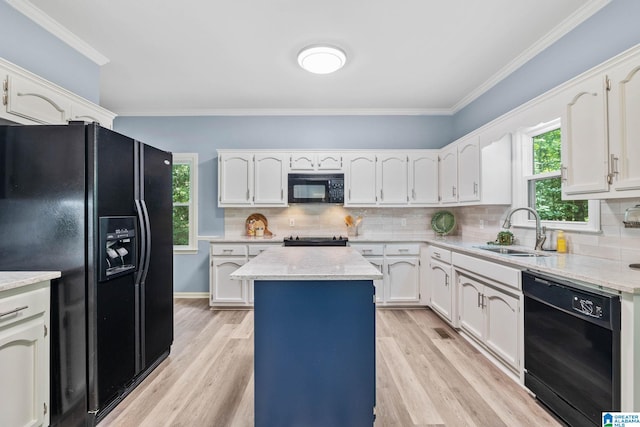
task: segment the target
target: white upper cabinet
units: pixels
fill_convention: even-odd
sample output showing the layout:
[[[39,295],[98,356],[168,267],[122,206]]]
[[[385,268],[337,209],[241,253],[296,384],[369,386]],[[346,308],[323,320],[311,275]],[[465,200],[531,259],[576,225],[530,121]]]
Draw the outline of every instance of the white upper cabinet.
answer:
[[[219,207],[235,205],[252,205],[253,175],[253,155],[248,153],[231,153],[219,153],[219,168],[218,191],[219,198],[218,203]]]
[[[438,204],[438,154],[437,150],[426,150],[418,152],[409,152],[409,204],[415,206],[429,206]]]
[[[253,201],[254,205],[287,206],[287,170],[285,166],[285,156],[281,155],[265,154],[256,154],[254,158],[254,185],[255,191]]]
[[[67,119],[70,115],[71,105],[70,101],[60,94],[44,85],[39,82],[16,75],[9,75],[6,79],[7,94],[6,99],[6,109],[8,113],[22,117],[39,123],[48,124],[67,124]]]
[[[384,205],[406,205],[408,201],[408,157],[406,153],[400,151],[393,153],[385,154],[377,156],[377,188],[379,204]]]
[[[293,172],[333,171],[338,172],[342,171],[343,165],[342,153],[318,152],[293,152],[289,154],[289,170]]]
[[[483,142],[478,135],[463,138],[441,149],[439,156],[439,187],[440,203],[446,205],[511,204],[511,196],[512,162],[511,155],[511,134],[507,134],[497,140]]]
[[[566,92],[562,122],[562,161],[563,197],[568,198],[574,195],[583,198],[582,194],[608,191],[608,132],[607,109],[607,78],[603,76],[597,76],[583,82]]]
[[[285,155],[261,153],[251,154],[246,152],[220,151],[219,152],[218,206],[222,207],[258,205],[265,206],[287,206],[287,170],[285,166]]]
[[[0,119],[23,124],[65,124],[71,121],[99,122],[103,127],[111,128],[115,114],[11,63],[0,58],[0,81],[2,85],[2,105],[0,109]]]
[[[463,202],[480,200],[480,149],[478,136],[461,141],[458,145],[458,201]]]
[[[562,159],[563,199],[586,199],[629,198],[640,197],[640,123],[637,119],[640,115],[640,53],[636,53],[594,76],[578,82],[563,92],[564,100],[564,110],[562,128]]]
[[[474,204],[497,205],[508,205],[512,203],[512,135],[508,133],[499,138],[489,142],[480,142],[479,147],[479,180],[476,186],[470,187],[467,182],[465,188],[476,188],[477,193]],[[462,183],[460,183],[460,193],[462,196]],[[461,164],[458,168],[462,168]]]
[[[440,203],[447,204],[456,203],[458,200],[457,185],[458,187],[458,174],[457,147],[454,143],[442,149],[439,156],[439,185]]]
[[[376,173],[377,169],[376,164],[376,158],[375,154],[367,152],[358,153],[354,152],[349,155],[346,161],[345,182],[345,206],[364,205],[373,205],[377,204]]]
[[[627,197],[626,193],[636,190],[628,197],[636,197],[640,189],[640,119],[640,67],[640,60],[623,64],[610,71],[609,113],[610,157],[613,163],[610,167],[613,179],[613,191],[612,197]]]

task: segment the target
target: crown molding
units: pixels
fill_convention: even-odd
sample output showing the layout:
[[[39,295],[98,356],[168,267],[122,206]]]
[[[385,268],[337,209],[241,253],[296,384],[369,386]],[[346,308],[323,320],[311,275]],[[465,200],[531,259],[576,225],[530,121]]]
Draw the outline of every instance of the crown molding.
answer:
[[[401,109],[379,109],[375,108],[365,109],[329,109],[297,108],[271,109],[243,109],[239,108],[237,109],[196,109],[174,110],[159,111],[149,110],[122,110],[118,111],[118,116],[124,117],[129,116],[161,116],[165,117],[170,116],[356,116],[358,115],[367,116],[449,116],[453,114],[451,109],[415,109],[411,108]]]
[[[40,26],[95,63],[100,66],[107,64],[110,60],[87,43],[27,0],[4,0],[11,6]]]
[[[532,45],[490,78],[463,98],[451,108],[452,114],[455,114],[485,93],[530,60],[564,36],[612,1],[613,0],[591,0],[580,8]]]

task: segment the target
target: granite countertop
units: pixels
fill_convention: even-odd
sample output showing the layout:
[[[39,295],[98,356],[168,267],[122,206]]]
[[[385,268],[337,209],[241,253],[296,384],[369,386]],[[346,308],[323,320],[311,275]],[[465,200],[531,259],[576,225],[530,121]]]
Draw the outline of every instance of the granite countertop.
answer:
[[[0,271],[0,292],[36,283],[61,277],[61,272],[57,271]]]
[[[477,246],[486,246],[486,241],[472,240],[457,236],[438,237],[432,232],[423,231],[414,233],[379,233],[356,236],[349,236],[349,243],[419,242],[437,246],[474,256],[480,256],[484,258],[523,269],[528,269],[548,274],[555,275],[612,291],[617,291],[635,294],[640,294],[640,270],[630,268],[628,262],[623,262],[573,254],[559,254],[555,252],[542,252],[549,256],[539,257],[512,257],[494,253],[477,248]],[[239,236],[226,236],[210,240],[214,242],[227,243],[281,243],[283,236],[274,236],[270,238],[262,238]],[[529,251],[533,248],[515,245],[511,248]]]
[[[382,273],[368,262],[358,251],[349,247],[274,247],[265,251],[241,267],[230,275],[231,279],[242,280],[373,280],[382,279]]]
[[[429,244],[476,256],[480,256],[509,265],[553,275],[609,290],[618,291],[635,294],[640,294],[640,270],[630,268],[626,262],[616,261],[573,254],[559,254],[555,252],[541,252],[548,256],[534,257],[514,257],[495,253],[477,248],[477,246],[487,246],[484,242],[471,241],[458,237],[448,237],[444,239],[427,240]],[[534,252],[531,248],[515,245],[510,248]]]

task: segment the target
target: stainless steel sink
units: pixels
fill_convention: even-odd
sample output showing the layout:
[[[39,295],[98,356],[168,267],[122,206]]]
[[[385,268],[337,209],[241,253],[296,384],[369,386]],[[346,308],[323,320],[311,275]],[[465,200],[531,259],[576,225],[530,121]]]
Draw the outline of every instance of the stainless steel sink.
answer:
[[[545,257],[549,256],[549,255],[536,252],[532,252],[520,250],[504,247],[482,246],[476,246],[475,248],[488,251],[499,254],[504,255],[516,257]]]

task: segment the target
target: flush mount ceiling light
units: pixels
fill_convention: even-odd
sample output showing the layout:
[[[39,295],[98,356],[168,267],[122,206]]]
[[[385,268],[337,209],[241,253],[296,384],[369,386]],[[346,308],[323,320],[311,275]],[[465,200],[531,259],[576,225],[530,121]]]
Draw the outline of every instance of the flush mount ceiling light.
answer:
[[[317,74],[326,74],[334,72],[343,67],[346,61],[346,54],[340,49],[335,47],[315,45],[304,48],[298,55],[298,62],[301,67],[307,71]]]

